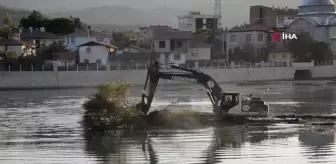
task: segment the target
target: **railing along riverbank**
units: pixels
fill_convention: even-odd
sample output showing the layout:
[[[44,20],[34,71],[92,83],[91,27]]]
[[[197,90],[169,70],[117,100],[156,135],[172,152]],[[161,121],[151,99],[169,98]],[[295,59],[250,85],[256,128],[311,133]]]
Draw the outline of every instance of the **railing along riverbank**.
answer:
[[[47,64],[35,65],[37,64],[25,65],[15,64],[9,65],[5,65],[3,69],[0,70],[10,72],[18,72],[28,71],[32,72],[39,71],[102,71],[125,70],[140,70],[147,69],[149,65],[148,63],[114,63],[109,65],[89,64],[84,64],[64,65],[60,65],[56,67],[51,64]],[[204,62],[196,64],[194,63],[180,64],[180,67],[191,69],[221,69],[244,68],[262,68],[273,67],[271,68],[278,67],[291,67],[293,63],[236,63],[214,62]],[[317,67],[322,66],[333,65],[333,61],[325,61],[323,62],[315,62],[314,66]],[[162,68],[171,68],[168,66],[162,65]]]

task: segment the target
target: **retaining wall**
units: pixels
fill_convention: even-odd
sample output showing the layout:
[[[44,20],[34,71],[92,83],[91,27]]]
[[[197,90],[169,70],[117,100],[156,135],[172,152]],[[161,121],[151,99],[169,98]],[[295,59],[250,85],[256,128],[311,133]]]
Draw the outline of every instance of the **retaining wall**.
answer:
[[[143,85],[145,81],[146,70],[115,70],[111,71],[71,71],[67,72],[63,71],[57,72],[1,72],[0,83],[0,88],[57,88],[80,87],[92,87],[101,84],[113,81],[121,81],[136,85]],[[205,73],[210,75],[219,83],[252,81],[265,80],[290,80],[294,78],[295,69],[291,67],[271,67],[269,68],[243,68],[221,69],[200,69]],[[330,78],[336,76],[336,66],[322,66],[310,68],[313,78]],[[167,84],[182,83],[176,81],[161,81],[161,84]]]

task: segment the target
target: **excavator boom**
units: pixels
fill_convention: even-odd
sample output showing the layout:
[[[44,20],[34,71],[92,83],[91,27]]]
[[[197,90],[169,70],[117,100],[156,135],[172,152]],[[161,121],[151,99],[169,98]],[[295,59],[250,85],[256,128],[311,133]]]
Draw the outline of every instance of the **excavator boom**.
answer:
[[[171,66],[172,69],[178,70],[181,72],[164,72],[160,71],[160,65],[157,61],[154,65],[148,68],[146,80],[143,93],[142,94],[141,102],[136,106],[141,109],[145,113],[147,114],[150,108],[160,79],[171,80],[183,81],[191,83],[198,84],[204,87],[207,91],[207,93],[210,98],[214,108],[219,108],[219,102],[221,97],[222,90],[218,84],[213,78],[208,75],[196,70],[192,70],[179,67],[175,66]],[[144,100],[147,99],[147,101]]]

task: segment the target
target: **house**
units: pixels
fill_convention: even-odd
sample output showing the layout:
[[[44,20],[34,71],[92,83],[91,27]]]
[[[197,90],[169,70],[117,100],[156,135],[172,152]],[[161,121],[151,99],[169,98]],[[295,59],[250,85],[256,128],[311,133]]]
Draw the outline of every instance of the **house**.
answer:
[[[25,52],[25,46],[23,42],[19,40],[15,39],[10,39],[4,40],[6,39],[1,39],[0,42],[0,52],[4,52],[5,50],[6,44],[7,46],[7,51],[10,52],[14,52],[19,56],[24,54]]]
[[[89,64],[93,64],[106,65],[108,64],[109,55],[110,53],[115,51],[116,49],[116,47],[111,45],[104,44],[100,42],[92,41],[88,41],[90,42],[87,42],[77,46],[78,47],[79,63]]]
[[[231,54],[233,53],[235,48],[241,48],[247,45],[249,45],[253,47],[257,52],[258,48],[262,48],[266,46],[270,41],[269,37],[270,37],[269,33],[270,35],[269,28],[268,30],[265,26],[258,24],[247,24],[243,25],[234,27],[228,31],[227,36],[227,54]],[[226,56],[229,57],[229,55]]]
[[[287,63],[288,66],[292,61],[293,63],[293,58],[292,54],[288,49],[282,48],[277,48],[273,50],[269,53],[268,58],[268,62],[273,63]]]
[[[212,46],[208,44],[203,43],[191,42],[189,49],[189,51],[186,57],[186,60],[189,61],[207,61],[211,60],[211,48]]]
[[[34,48],[38,48],[47,46],[51,44],[60,40],[60,37],[52,33],[46,32],[44,28],[42,27],[43,28],[32,30],[34,29],[26,30],[20,30],[20,39],[25,42],[30,46]]]
[[[73,33],[65,36],[63,36],[63,40],[66,47],[68,49],[72,51],[75,51],[79,45],[92,41],[104,44],[105,45],[109,45],[113,44],[111,42],[112,36],[109,36],[102,32],[98,32],[92,31],[89,32],[85,31],[77,31]]]
[[[185,64],[186,60],[186,56],[189,52],[189,48],[190,40],[192,36],[192,32],[188,31],[168,31],[170,32],[166,32],[160,33],[153,38],[153,50],[154,52],[159,54],[159,58],[158,59],[160,63],[164,63],[166,64],[170,63],[181,64]]]
[[[59,53],[55,53],[56,58],[55,59],[54,64],[55,62],[58,67],[71,67],[75,66],[76,60],[76,54],[72,52],[61,52]]]

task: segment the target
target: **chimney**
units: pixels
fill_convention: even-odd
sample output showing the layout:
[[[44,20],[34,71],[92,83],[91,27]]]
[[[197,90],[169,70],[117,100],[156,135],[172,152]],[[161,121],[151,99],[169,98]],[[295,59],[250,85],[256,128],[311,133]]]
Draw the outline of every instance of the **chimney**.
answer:
[[[288,6],[285,6],[285,11],[288,11]]]

